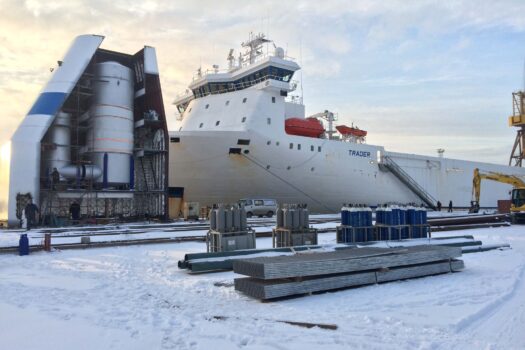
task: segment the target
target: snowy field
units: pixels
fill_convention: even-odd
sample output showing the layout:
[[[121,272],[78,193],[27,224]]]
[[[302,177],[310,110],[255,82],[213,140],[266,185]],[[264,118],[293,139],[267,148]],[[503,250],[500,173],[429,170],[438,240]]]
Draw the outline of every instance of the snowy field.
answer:
[[[236,292],[231,284],[235,276],[232,272],[192,275],[177,268],[177,262],[185,253],[205,251],[205,243],[184,243],[35,253],[27,257],[0,255],[0,349],[36,349],[49,350],[74,349],[389,349],[525,349],[525,226],[506,227],[442,233],[435,236],[472,234],[486,244],[509,242],[513,249],[463,255],[466,267],[463,272],[345,290],[267,303],[252,299]],[[338,326],[337,330],[298,327],[277,321],[290,321],[333,324]],[[320,234],[320,243],[335,243],[335,233]],[[257,239],[258,248],[270,247],[271,239]]]

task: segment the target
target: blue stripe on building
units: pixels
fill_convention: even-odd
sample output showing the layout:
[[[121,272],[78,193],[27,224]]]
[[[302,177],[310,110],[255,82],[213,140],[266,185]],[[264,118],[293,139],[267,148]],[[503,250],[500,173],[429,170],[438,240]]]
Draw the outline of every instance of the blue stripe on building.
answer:
[[[34,114],[55,115],[58,111],[64,102],[67,95],[66,93],[58,92],[48,92],[44,93],[41,93],[32,107],[28,114],[29,115]]]

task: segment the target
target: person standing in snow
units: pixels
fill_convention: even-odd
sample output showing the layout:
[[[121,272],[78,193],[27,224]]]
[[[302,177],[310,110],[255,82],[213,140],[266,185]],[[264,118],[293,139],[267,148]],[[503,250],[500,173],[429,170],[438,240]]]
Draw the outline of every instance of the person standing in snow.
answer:
[[[440,201],[437,201],[437,211],[441,211],[442,205]]]
[[[448,212],[453,212],[453,203],[451,199],[449,202],[448,208]]]
[[[27,230],[29,230],[33,227],[37,225],[37,223],[36,216],[39,211],[39,210],[36,204],[35,205],[31,199],[27,204],[24,209],[25,214],[27,223]]]

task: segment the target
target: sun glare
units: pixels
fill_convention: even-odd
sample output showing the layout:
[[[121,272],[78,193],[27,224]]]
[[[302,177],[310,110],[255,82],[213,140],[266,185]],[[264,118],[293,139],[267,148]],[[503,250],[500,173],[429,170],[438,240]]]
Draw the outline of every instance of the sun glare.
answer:
[[[0,160],[3,162],[8,162],[10,158],[10,151],[11,147],[10,146],[10,142],[8,142],[6,143],[0,147]]]

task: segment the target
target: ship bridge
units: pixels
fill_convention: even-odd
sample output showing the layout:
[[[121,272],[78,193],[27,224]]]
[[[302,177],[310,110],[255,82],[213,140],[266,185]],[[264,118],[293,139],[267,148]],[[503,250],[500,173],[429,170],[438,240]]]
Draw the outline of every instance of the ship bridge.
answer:
[[[265,38],[264,34],[252,35],[251,33],[249,40],[241,45],[247,50],[239,55],[237,60],[234,56],[234,50],[231,49],[227,58],[228,62],[228,69],[220,71],[218,65],[214,65],[212,70],[203,71],[199,67],[188,90],[176,98],[174,103],[182,114],[191,100],[213,94],[219,94],[242,90],[269,80],[279,82],[278,86],[284,95],[295,89],[295,84],[291,83],[294,73],[301,68],[292,58],[286,56],[283,48],[275,46],[272,41]],[[273,44],[273,52],[269,52],[268,47],[269,43]],[[265,54],[263,45],[267,45]]]

